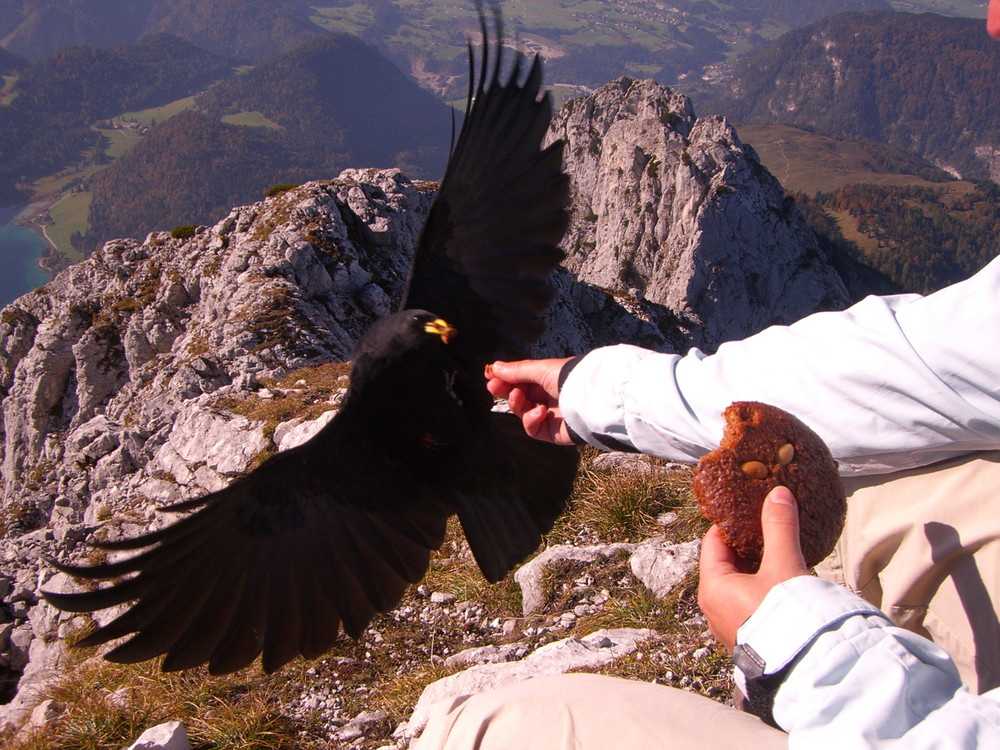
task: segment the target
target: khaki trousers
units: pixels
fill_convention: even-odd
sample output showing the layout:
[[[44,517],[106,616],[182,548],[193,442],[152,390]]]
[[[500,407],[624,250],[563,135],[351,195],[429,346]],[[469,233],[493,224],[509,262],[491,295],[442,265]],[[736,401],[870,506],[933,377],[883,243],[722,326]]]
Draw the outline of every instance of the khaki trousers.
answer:
[[[1000,589],[1000,451],[990,451],[905,472],[844,480],[848,496],[848,511],[845,529],[833,554],[816,569],[821,576],[848,587],[889,615],[897,624],[933,640],[953,657],[965,682],[973,692],[981,693],[1000,685],[1000,624],[997,617]]]
[[[533,678],[497,690],[441,701],[433,706],[427,727],[413,750],[584,750],[659,748],[702,750],[737,747],[743,750],[787,750],[787,735],[752,716],[694,693],[655,684],[591,674],[568,674]]]
[[[816,569],[819,574],[848,587],[878,606],[900,625],[933,639],[954,658],[967,685],[980,693],[1000,684],[1000,625],[995,604],[1000,598],[1000,451],[976,454],[912,471],[845,480],[849,506],[845,529],[834,553]],[[573,674],[536,678],[498,690],[442,701],[433,707],[429,724],[415,747],[419,750],[473,748],[533,749],[699,748],[739,746],[744,750],[787,748],[787,736],[749,715],[706,698],[669,687],[593,675]]]

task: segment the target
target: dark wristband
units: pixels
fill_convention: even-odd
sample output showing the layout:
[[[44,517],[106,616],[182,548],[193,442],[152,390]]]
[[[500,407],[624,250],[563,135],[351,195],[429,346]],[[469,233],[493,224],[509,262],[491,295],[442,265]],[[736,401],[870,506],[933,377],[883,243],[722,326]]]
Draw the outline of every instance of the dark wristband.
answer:
[[[569,360],[562,366],[557,381],[560,394],[566,380],[573,369],[583,358],[582,354]],[[568,423],[564,419],[564,424],[570,437],[575,444],[580,445],[586,445],[588,442],[575,433]]]

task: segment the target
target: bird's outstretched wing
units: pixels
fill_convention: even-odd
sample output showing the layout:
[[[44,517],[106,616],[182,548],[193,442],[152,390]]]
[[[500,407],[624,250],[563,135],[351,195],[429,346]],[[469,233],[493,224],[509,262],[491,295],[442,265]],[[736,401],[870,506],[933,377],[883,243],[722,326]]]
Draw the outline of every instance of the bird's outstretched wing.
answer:
[[[139,551],[125,560],[91,566],[52,565],[71,576],[92,580],[121,579],[105,588],[77,593],[43,593],[51,604],[66,611],[89,612],[134,601],[127,611],[77,644],[90,647],[135,633],[105,656],[110,660],[131,664],[165,654],[164,671],[184,669],[208,662],[211,673],[227,673],[248,665],[261,653],[264,670],[271,672],[299,654],[314,659],[332,647],[340,627],[357,639],[375,613],[394,608],[408,585],[420,581],[427,569],[431,550],[440,547],[453,505],[439,489],[411,476],[407,468],[363,444],[355,434],[345,435],[336,418],[324,430],[323,438],[283,453],[221,491],[166,509],[195,512],[164,528],[133,539],[94,545],[108,551]]]
[[[484,49],[477,77],[470,44],[470,81],[468,110],[439,191],[426,221],[410,272],[402,307],[432,310],[453,325],[458,332],[448,351],[466,367],[481,373],[484,364],[499,358],[521,358],[543,329],[541,314],[554,295],[546,279],[565,255],[557,246],[568,223],[569,181],[562,169],[563,141],[540,147],[552,116],[551,94],[541,95],[541,60],[536,56],[522,84],[522,55],[516,54],[506,83],[501,81],[503,63],[502,30],[498,9],[495,15],[498,41],[491,55],[485,21],[481,16]]]

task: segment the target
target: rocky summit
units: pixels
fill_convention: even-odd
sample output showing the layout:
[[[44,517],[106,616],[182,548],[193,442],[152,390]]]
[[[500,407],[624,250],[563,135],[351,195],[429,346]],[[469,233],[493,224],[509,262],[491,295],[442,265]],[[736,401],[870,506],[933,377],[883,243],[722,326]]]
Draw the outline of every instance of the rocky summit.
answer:
[[[42,555],[81,560],[89,551],[80,542],[97,532],[112,540],[165,522],[154,508],[220,488],[272,453],[308,438],[337,407],[348,368],[328,369],[349,358],[353,342],[373,321],[395,309],[436,184],[413,182],[398,170],[348,170],[332,181],[308,183],[252,205],[237,207],[221,222],[181,239],[161,231],[140,239],[117,239],[2,310],[0,317],[0,465],[2,469],[0,532],[0,723],[11,731],[28,720],[43,687],[65,654],[62,637],[83,625],[82,618],[58,613],[39,599],[39,589],[71,586],[44,564]],[[567,166],[573,185],[572,223],[563,244],[568,257],[555,279],[559,295],[548,314],[548,331],[533,353],[565,356],[609,343],[628,342],[668,351],[707,348],[813,312],[848,305],[846,290],[792,201],[723,118],[697,118],[688,99],[652,82],[622,78],[562,108],[552,123],[550,137],[567,139]],[[330,379],[316,389],[317,372]]]

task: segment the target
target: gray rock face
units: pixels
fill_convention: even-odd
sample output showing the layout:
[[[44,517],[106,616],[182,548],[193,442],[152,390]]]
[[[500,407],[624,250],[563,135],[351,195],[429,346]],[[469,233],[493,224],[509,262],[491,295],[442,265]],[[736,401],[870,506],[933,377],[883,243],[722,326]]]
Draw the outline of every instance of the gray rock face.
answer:
[[[515,572],[515,580],[521,589],[522,595],[522,611],[526,615],[536,612],[544,603],[544,582],[546,569],[552,565],[568,562],[592,564],[600,560],[605,560],[623,553],[632,554],[638,545],[630,543],[613,544],[582,547],[567,545],[557,545],[549,547],[536,557],[523,565]]]
[[[661,306],[676,317],[694,344],[712,349],[727,339],[742,338],[774,322],[789,322],[820,308],[843,308],[848,298],[844,284],[828,264],[795,204],[722,118],[696,118],[689,99],[653,82],[620,78],[585,98],[568,102],[554,119],[550,134],[567,140],[566,165],[573,178],[573,223],[564,245],[569,255],[565,265],[579,280]]]
[[[698,566],[701,540],[696,540],[683,544],[663,544],[662,540],[652,539],[639,545],[630,558],[630,567],[634,576],[640,580],[646,587],[657,596],[664,597]]]
[[[63,651],[58,632],[73,621],[39,601],[38,589],[52,577],[40,555],[79,557],[81,540],[96,532],[114,540],[166,522],[154,508],[221,488],[265,454],[303,441],[327,419],[273,419],[233,405],[274,397],[273,382],[300,368],[347,360],[354,341],[374,320],[396,308],[435,186],[412,182],[397,170],[348,170],[331,182],[313,182],[252,205],[237,207],[221,222],[182,241],[160,231],[143,239],[117,239],[2,310],[0,323],[0,671],[29,685],[41,680]],[[724,120],[696,118],[688,101],[653,83],[619,79],[589,97],[569,103],[554,120],[551,134],[567,138],[567,166],[573,182],[572,223],[564,244],[569,259],[555,277],[558,295],[548,314],[549,330],[531,351],[536,355],[567,355],[608,343],[628,342],[665,350],[707,347],[825,307],[844,306],[847,295],[797,211]],[[21,695],[9,707],[23,712],[28,699]]]

